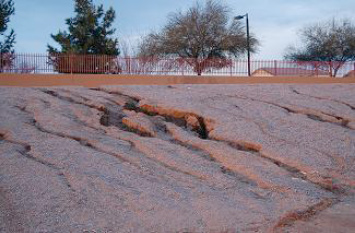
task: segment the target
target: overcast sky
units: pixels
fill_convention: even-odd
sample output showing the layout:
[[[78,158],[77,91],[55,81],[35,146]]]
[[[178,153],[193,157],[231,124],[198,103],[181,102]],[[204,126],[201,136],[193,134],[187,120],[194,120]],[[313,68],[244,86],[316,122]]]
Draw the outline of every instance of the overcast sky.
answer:
[[[258,53],[253,55],[253,59],[282,59],[285,49],[288,45],[297,43],[297,33],[303,26],[325,20],[349,18],[355,23],[355,0],[221,0],[231,8],[234,15],[249,13],[250,29],[262,43]],[[16,42],[15,51],[20,52],[27,52],[46,53],[47,44],[56,45],[50,37],[50,33],[57,33],[59,29],[66,30],[65,19],[73,16],[74,0],[14,0],[16,13],[11,19],[11,26],[16,32]],[[133,45],[137,42],[137,38],[148,33],[152,30],[159,30],[166,22],[168,14],[180,10],[184,10],[194,5],[195,0],[94,0],[94,4],[104,4],[105,10],[111,5],[116,11],[116,18],[114,26],[117,30],[117,36],[121,41],[125,41]]]

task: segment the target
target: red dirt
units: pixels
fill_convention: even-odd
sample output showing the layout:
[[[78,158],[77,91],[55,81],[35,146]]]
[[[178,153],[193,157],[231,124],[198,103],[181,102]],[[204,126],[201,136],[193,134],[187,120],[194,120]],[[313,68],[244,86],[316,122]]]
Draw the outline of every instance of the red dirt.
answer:
[[[233,77],[229,76],[221,77],[212,77],[204,76],[200,77],[196,76],[163,76],[115,75],[36,75],[32,74],[28,75],[24,74],[19,75],[17,74],[0,74],[0,86],[19,86],[23,87],[44,86],[75,86],[96,87],[104,85],[160,85],[183,84],[256,84],[279,83],[311,84],[342,83],[355,83],[355,77],[344,78],[304,77]]]

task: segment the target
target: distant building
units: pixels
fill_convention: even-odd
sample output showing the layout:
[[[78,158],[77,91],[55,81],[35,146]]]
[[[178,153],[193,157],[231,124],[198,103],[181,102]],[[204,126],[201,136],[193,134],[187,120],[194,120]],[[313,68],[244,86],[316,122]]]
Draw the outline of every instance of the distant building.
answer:
[[[349,71],[346,75],[343,76],[346,77],[355,77],[355,70],[353,70]]]
[[[252,73],[252,76],[265,77],[284,76],[312,76],[325,77],[329,77],[329,72],[324,71],[320,70],[309,70],[298,68],[271,68],[268,67],[264,68],[260,68],[256,70]]]

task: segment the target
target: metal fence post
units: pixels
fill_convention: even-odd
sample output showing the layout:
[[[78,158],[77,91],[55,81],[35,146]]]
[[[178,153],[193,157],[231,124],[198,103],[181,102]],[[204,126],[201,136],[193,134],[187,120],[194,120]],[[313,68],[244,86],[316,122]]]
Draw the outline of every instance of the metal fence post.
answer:
[[[2,70],[3,61],[2,60],[3,55],[4,54],[0,53],[0,73],[4,72]]]
[[[130,57],[127,58],[128,62],[128,68],[127,66],[128,70],[128,73],[131,74],[131,61]]]
[[[36,53],[34,65],[34,67],[37,67],[37,63],[39,58],[38,59],[38,54]],[[34,73],[36,73],[36,69],[35,68]]]
[[[70,72],[72,76],[72,56],[73,55],[69,54],[69,60]]]
[[[182,76],[184,76],[185,62],[184,60],[182,64],[181,62],[177,63],[179,64],[179,68],[180,68],[182,72]],[[181,64],[181,65],[180,66],[180,64]]]
[[[233,63],[231,61],[230,68],[230,76],[232,76],[232,71]]]

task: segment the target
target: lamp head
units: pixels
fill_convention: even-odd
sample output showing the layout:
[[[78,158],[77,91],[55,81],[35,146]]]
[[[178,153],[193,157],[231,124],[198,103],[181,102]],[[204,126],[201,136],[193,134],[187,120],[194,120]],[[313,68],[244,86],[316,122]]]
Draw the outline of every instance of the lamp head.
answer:
[[[234,19],[236,20],[240,20],[244,18],[246,16],[244,15],[238,15],[240,16],[235,16]]]

